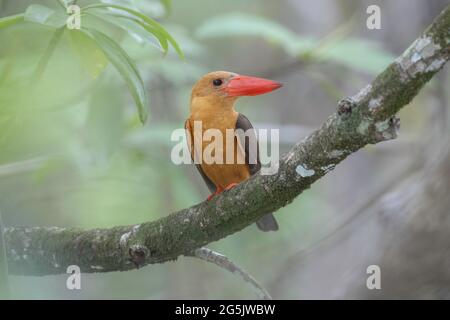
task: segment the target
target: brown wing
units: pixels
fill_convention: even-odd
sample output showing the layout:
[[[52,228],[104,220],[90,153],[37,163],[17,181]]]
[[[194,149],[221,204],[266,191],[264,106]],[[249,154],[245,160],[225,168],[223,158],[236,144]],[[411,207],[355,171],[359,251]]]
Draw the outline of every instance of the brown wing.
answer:
[[[191,157],[194,161],[194,156],[193,152],[195,152],[193,140],[194,138],[191,126],[190,125],[189,119],[185,121],[185,125],[187,141],[188,146],[191,156]],[[200,164],[195,164],[199,172],[206,184],[210,192],[215,192],[216,188],[216,187],[212,181],[208,178],[202,169]]]
[[[250,130],[245,137],[244,149],[245,153],[245,162],[248,166],[251,175],[253,175],[259,171],[261,167],[259,155],[259,143],[256,137],[256,134],[252,125],[250,121],[243,114],[239,113],[236,123],[235,129],[241,129],[245,131]],[[277,231],[279,228],[277,222],[271,213],[265,215],[256,222],[258,228],[263,231]],[[251,160],[257,160],[250,163],[251,156],[250,153],[250,139],[256,141],[256,155],[252,155],[257,158]]]
[[[248,133],[245,137],[245,144],[243,140],[241,144],[244,144],[245,158],[245,163],[249,166],[250,174],[253,175],[259,171],[261,167],[259,155],[259,144],[253,127],[251,123],[245,115],[239,113],[236,123],[235,128],[244,130],[246,133],[249,129]],[[253,155],[253,161],[250,161],[250,140],[256,141],[256,155]]]

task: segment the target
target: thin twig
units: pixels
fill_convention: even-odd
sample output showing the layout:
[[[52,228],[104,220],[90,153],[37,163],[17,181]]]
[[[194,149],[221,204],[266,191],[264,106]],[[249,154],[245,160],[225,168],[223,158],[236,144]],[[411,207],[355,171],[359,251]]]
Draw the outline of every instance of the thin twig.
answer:
[[[203,247],[195,250],[192,256],[208,262],[214,263],[216,265],[231,272],[231,273],[239,275],[244,281],[251,285],[252,289],[259,298],[266,300],[272,300],[272,298],[268,292],[248,273],[233,262],[227,257],[208,248]]]

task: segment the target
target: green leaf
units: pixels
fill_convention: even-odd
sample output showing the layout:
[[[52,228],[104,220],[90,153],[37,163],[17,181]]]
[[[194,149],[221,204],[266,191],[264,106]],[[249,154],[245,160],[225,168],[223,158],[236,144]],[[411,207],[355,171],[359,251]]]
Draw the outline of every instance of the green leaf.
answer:
[[[107,22],[115,25],[123,29],[129,33],[133,36],[138,37],[140,40],[145,41],[153,45],[162,51],[166,54],[168,50],[168,42],[166,38],[161,34],[156,31],[152,32],[148,31],[150,28],[140,20],[132,18],[131,17],[117,14],[106,14],[103,12],[99,11],[97,12],[87,12],[86,14],[99,18]],[[155,37],[158,41],[159,45],[154,41]]]
[[[395,58],[393,55],[379,47],[375,42],[354,38],[349,38],[333,44],[326,48],[322,48],[320,53],[318,54],[318,58],[325,60],[330,60],[357,70],[363,71],[375,74],[377,74],[386,68]]]
[[[139,20],[143,22],[143,26],[145,25],[146,30],[150,32],[155,35],[159,39],[161,37],[165,38],[172,46],[181,58],[184,58],[184,54],[176,41],[164,28],[164,27],[154,20],[139,12],[122,6],[109,4],[94,4],[85,7],[81,10],[86,12],[89,10],[96,8],[104,8],[106,9],[111,8],[127,12]],[[125,16],[125,17],[129,18],[131,17]]]
[[[338,41],[329,41],[322,43],[313,38],[299,36],[288,29],[274,22],[261,17],[239,13],[233,13],[215,17],[208,20],[196,30],[196,35],[200,38],[204,39],[235,36],[248,36],[259,37],[270,43],[277,45],[284,49],[287,53],[295,57],[307,57],[323,61],[327,60],[347,66],[355,69],[373,73],[377,73],[383,70],[394,58],[392,55],[378,47],[372,42],[360,39],[345,39]]]
[[[63,5],[63,6],[67,8],[69,6],[73,4],[74,4],[75,0],[57,0],[60,1]]]
[[[53,54],[64,32],[65,28],[59,28],[54,31],[54,32],[46,49],[44,53],[40,59],[37,66],[32,78],[34,82],[35,81],[36,81],[41,77],[45,70],[51,57]]]
[[[297,56],[306,53],[314,47],[316,42],[313,38],[305,37],[300,37],[288,29],[274,22],[264,18],[252,15],[236,13],[229,14],[213,17],[202,24],[196,31],[197,37],[204,39],[213,38],[235,36],[250,36],[263,38],[267,42],[272,43],[279,46],[292,56]]]
[[[24,14],[19,14],[15,15],[6,17],[0,18],[0,29],[3,28],[5,28],[9,26],[17,23],[23,21],[24,17]]]
[[[164,33],[160,30],[137,19],[133,19],[129,17],[123,16],[121,16],[121,17],[137,24],[143,28],[150,34],[157,38],[159,42],[164,53],[165,55],[168,51],[169,46],[168,44],[168,40],[169,40]]]
[[[24,20],[27,21],[41,24],[52,27],[57,28],[63,27],[66,23],[67,19],[67,15],[60,11],[55,10],[45,6],[37,4],[31,4],[27,9],[24,16]]]
[[[72,30],[68,33],[70,34],[69,40],[72,48],[79,58],[82,64],[92,77],[95,78],[102,72],[107,65],[108,60],[103,52],[96,43],[96,42],[82,32],[77,30]]]
[[[99,31],[91,29],[82,29],[82,31],[92,38],[96,42],[108,59],[120,73],[126,82],[138,109],[140,120],[144,124],[148,116],[148,99],[144,84],[135,64],[123,49],[113,40],[103,33]]]

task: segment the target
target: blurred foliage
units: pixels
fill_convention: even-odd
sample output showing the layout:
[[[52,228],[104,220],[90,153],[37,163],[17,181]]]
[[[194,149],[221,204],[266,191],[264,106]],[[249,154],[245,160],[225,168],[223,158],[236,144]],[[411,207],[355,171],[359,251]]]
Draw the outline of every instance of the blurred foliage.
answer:
[[[157,39],[162,50],[166,55],[170,43],[179,55],[183,58],[183,54],[178,44],[173,38],[159,23],[140,12],[121,5],[110,3],[98,3],[82,7],[80,11],[70,15],[66,12],[39,4],[31,4],[26,10],[23,16],[24,21],[37,23],[48,27],[57,28],[51,41],[39,64],[36,76],[40,76],[47,64],[64,31],[69,24],[69,18],[74,22],[74,15],[78,15],[80,26],[76,26],[69,31],[74,49],[82,56],[82,60],[94,77],[100,73],[106,63],[105,56],[123,77],[127,84],[138,109],[141,121],[145,123],[148,113],[148,101],[147,92],[144,87],[144,83],[134,62],[122,48],[110,37],[95,28],[96,24],[89,24],[90,20],[84,21],[81,25],[81,17],[88,15],[93,11],[101,10],[90,16],[99,18],[116,25],[124,26],[126,31],[130,30],[131,33],[136,33],[136,30],[140,30],[140,34],[148,39],[150,35]],[[21,21],[21,18],[2,18],[1,26],[6,27]],[[73,2],[67,1],[62,4],[63,9]],[[170,2],[163,1],[165,9],[170,7]],[[85,36],[92,39],[95,44],[85,38]],[[78,34],[78,29],[85,35]],[[99,48],[104,54],[99,54]]]
[[[160,218],[175,210],[190,206],[206,197],[207,190],[192,166],[176,167],[170,161],[170,135],[173,129],[182,127],[187,114],[190,88],[195,80],[208,71],[234,65],[229,62],[235,49],[239,58],[242,46],[235,46],[235,39],[261,38],[267,45],[267,52],[278,47],[287,58],[309,64],[309,76],[320,73],[324,65],[331,73],[344,67],[352,72],[375,74],[392,60],[392,56],[375,42],[340,34],[322,38],[298,34],[275,20],[270,13],[248,11],[251,1],[215,2],[196,7],[188,1],[143,1],[133,0],[77,1],[81,8],[81,30],[70,30],[65,27],[67,16],[64,7],[73,1],[7,1],[0,8],[0,132],[0,205],[6,224],[23,225],[53,225],[92,228],[136,223]],[[11,277],[13,297],[52,298],[153,298],[188,297],[187,292],[203,297],[253,297],[245,284],[213,266],[183,258],[178,263],[153,266],[134,272],[99,275],[86,275],[82,292],[71,292],[65,289],[65,276],[38,278]],[[274,277],[273,271],[284,263],[275,258],[281,250],[285,256],[297,252],[297,242],[308,244],[312,230],[322,230],[322,220],[332,211],[317,189],[313,189],[276,215],[282,230],[276,234],[262,234],[253,227],[212,245],[248,270],[256,270],[254,276],[267,282]],[[279,109],[277,118],[270,107],[271,99],[253,99],[260,109],[248,110],[250,117],[265,121],[279,120],[285,111]],[[328,88],[319,90],[336,92],[336,85],[328,75],[319,80]],[[197,282],[205,277],[222,281]],[[142,125],[150,108],[152,112],[148,122]],[[260,1],[256,5],[262,8],[269,5]],[[210,40],[223,41],[215,47]],[[251,66],[254,58],[250,56],[246,61]],[[240,9],[249,13],[232,13]],[[298,125],[296,115],[290,117]]]
[[[348,66],[348,67],[369,72],[376,74],[381,71],[393,60],[394,56],[380,48],[376,43],[365,40],[353,38],[349,39],[336,39],[336,37],[329,37],[323,40],[307,36],[300,36],[279,24],[261,17],[247,14],[237,13],[234,13],[221,16],[215,16],[208,20],[196,30],[196,35],[201,39],[205,39],[221,37],[233,37],[246,36],[261,37],[270,44],[281,47],[287,54],[295,58],[307,60],[322,61],[328,60]]]

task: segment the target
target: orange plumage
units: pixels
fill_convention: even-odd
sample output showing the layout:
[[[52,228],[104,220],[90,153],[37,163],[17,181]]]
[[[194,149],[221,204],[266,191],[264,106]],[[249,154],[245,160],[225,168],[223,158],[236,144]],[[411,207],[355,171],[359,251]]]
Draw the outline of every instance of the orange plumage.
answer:
[[[256,164],[249,161],[249,150],[247,145],[243,145],[235,136],[231,138],[235,141],[227,141],[227,130],[241,129],[245,131],[254,128],[245,116],[235,111],[234,104],[238,97],[246,95],[257,95],[272,91],[280,87],[279,83],[269,80],[239,75],[231,72],[217,71],[203,76],[195,85],[192,90],[190,106],[190,115],[184,124],[190,139],[189,148],[192,158],[202,159],[204,151],[214,143],[211,155],[219,159],[218,163],[208,163],[204,160],[196,166],[211,191],[215,191],[208,199],[217,194],[232,187],[245,180],[260,169],[259,156]],[[278,230],[278,226],[271,213],[270,214],[263,217],[257,224],[262,231]],[[207,140],[202,137],[207,129],[215,129],[220,130],[222,143],[213,140]],[[199,132],[194,130],[196,122],[202,125]]]

